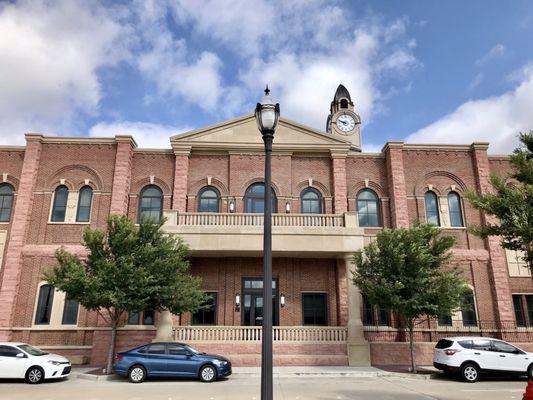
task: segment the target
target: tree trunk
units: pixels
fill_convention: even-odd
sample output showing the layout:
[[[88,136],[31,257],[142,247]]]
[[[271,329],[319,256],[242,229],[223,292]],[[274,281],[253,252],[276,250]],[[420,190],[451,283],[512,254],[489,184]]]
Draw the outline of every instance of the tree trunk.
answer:
[[[111,374],[112,370],[112,366],[114,358],[115,353],[116,341],[117,325],[117,321],[113,320],[111,324],[111,337],[109,346],[108,351],[106,366],[106,374]]]
[[[414,342],[414,337],[413,339],[414,333],[414,326],[412,322],[412,321],[408,324],[409,332],[409,342],[410,350],[411,368],[411,372],[413,373],[417,373],[417,371],[415,359]]]

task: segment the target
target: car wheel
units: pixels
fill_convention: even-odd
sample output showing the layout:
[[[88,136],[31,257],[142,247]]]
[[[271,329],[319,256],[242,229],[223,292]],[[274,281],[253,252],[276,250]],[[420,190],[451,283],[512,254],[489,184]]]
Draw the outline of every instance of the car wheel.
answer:
[[[131,367],[128,373],[128,377],[130,382],[135,383],[139,383],[143,382],[146,378],[147,372],[146,374],[146,370],[143,366],[139,365],[134,365],[136,366]]]
[[[466,382],[473,383],[477,381],[479,377],[480,372],[478,366],[472,363],[467,363],[462,366],[461,371],[461,375],[464,381]]]
[[[203,367],[202,367],[199,374],[200,379],[204,382],[211,382],[215,380],[217,375],[216,369],[212,366],[211,365],[207,365]]]
[[[533,364],[531,364],[528,368],[527,372],[528,378],[528,380],[533,380]]]
[[[43,382],[44,380],[44,372],[42,368],[40,367],[35,366],[28,369],[28,370],[25,377],[26,382],[30,384],[39,384]]]

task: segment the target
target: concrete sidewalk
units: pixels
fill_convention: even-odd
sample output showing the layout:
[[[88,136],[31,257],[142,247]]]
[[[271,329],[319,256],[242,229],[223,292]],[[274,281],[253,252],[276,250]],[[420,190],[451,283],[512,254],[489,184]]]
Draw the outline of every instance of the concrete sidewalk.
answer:
[[[312,377],[331,377],[340,378],[344,377],[359,378],[392,377],[403,377],[411,379],[429,379],[434,376],[426,371],[436,372],[438,371],[432,367],[418,367],[422,371],[427,373],[417,375],[408,373],[387,371],[374,367],[351,367],[333,366],[329,367],[323,366],[290,366],[285,367],[273,367],[273,378],[279,378]],[[71,376],[73,378],[93,380],[95,381],[121,379],[115,375],[98,375],[88,374],[96,368],[73,368]],[[260,377],[261,370],[260,367],[234,367],[232,377],[237,379],[243,377]]]

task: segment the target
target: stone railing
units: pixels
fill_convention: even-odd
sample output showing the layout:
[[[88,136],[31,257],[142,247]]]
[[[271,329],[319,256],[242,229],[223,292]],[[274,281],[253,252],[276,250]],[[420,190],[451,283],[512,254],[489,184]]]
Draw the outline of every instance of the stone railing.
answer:
[[[262,328],[259,326],[181,326],[173,328],[174,340],[180,342],[228,342],[233,341],[256,342],[261,341],[262,335]],[[278,342],[346,342],[347,334],[347,327],[327,327],[282,326],[277,326],[273,328],[273,341]]]
[[[186,212],[180,213],[171,210],[164,213],[167,220],[167,224],[182,226],[263,226],[264,219],[263,214],[245,213],[208,213]],[[339,227],[356,226],[356,214],[272,214],[272,226],[287,227]]]

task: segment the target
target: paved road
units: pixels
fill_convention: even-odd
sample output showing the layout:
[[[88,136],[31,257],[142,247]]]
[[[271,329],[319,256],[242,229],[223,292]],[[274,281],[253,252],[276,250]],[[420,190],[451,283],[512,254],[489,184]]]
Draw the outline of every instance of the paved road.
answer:
[[[321,377],[317,378],[300,377],[302,378],[279,378],[274,381],[275,400],[361,400],[365,399],[380,400],[492,400],[521,399],[527,382],[523,380],[484,380],[472,385],[447,379],[420,380],[395,377],[357,378],[348,377],[342,378]],[[255,377],[232,377],[226,380],[208,384],[187,380],[150,380],[141,384],[131,384],[124,380],[104,381],[92,381],[77,379],[70,379],[58,382],[45,383],[37,386],[11,381],[0,382],[0,400],[109,400],[241,400],[259,400],[259,379]]]

